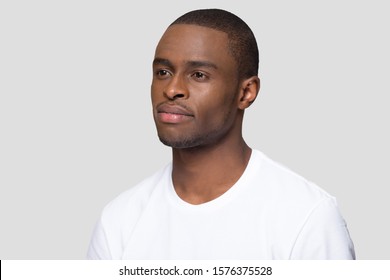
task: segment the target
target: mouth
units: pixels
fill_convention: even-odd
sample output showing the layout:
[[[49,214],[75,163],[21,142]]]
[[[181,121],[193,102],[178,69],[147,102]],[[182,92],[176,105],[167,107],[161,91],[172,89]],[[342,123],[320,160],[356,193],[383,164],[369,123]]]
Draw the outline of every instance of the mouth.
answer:
[[[194,117],[193,113],[187,109],[181,106],[176,105],[162,104],[157,107],[157,116],[160,121],[164,123],[172,123],[172,124],[184,122],[190,120]]]

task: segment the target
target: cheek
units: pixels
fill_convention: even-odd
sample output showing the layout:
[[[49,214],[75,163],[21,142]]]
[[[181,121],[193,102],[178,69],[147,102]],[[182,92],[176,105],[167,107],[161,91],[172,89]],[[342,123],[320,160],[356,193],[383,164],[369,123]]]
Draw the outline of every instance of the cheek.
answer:
[[[160,91],[160,87],[157,85],[159,84],[152,81],[151,88],[151,96],[152,104],[155,104],[159,99],[161,94]]]
[[[219,124],[226,121],[230,118],[234,109],[234,98],[233,93],[228,94],[222,91],[220,92],[214,92],[210,93],[209,97],[207,97],[197,100],[195,107],[199,109],[198,112],[202,125],[206,126],[210,126],[215,124]]]

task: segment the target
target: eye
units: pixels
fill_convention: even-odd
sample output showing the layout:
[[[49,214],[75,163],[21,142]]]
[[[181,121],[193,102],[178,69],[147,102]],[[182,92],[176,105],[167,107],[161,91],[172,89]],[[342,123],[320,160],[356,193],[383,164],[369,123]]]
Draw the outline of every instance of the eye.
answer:
[[[160,78],[165,78],[169,76],[170,74],[170,72],[164,69],[160,69],[156,71],[155,70],[155,75]]]
[[[193,77],[197,80],[199,81],[203,81],[207,79],[209,77],[207,76],[203,72],[197,71],[193,73],[192,76]]]

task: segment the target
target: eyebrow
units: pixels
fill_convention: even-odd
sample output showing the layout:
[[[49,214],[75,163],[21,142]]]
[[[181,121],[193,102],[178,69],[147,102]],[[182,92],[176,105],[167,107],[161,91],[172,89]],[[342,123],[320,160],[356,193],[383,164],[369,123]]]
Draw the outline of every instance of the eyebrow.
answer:
[[[159,58],[158,57],[153,60],[153,65],[162,65],[166,66],[170,68],[173,68],[173,64],[167,59]]]
[[[193,61],[187,61],[185,62],[186,66],[194,68],[199,67],[204,67],[209,68],[218,69],[217,65],[211,62],[207,61],[201,61],[195,60]],[[174,68],[172,62],[167,59],[161,58],[156,57],[153,61],[153,65],[163,65],[172,68]]]
[[[185,63],[189,66],[194,68],[201,67],[211,68],[218,69],[217,65],[211,62],[205,61],[188,61]]]

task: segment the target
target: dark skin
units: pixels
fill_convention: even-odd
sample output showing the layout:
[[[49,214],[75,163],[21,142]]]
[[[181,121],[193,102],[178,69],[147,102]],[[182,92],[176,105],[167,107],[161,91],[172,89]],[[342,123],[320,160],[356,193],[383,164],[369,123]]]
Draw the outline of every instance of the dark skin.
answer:
[[[172,147],[173,155],[173,165],[172,178],[175,190],[180,198],[191,204],[201,204],[212,200],[220,196],[233,186],[244,172],[251,154],[251,150],[242,137],[242,125],[244,110],[250,106],[258,94],[260,83],[258,76],[249,77],[240,79],[237,70],[237,63],[229,52],[228,45],[228,37],[226,33],[206,27],[184,24],[177,24],[168,28],[162,37],[156,49],[153,65],[152,97],[153,113],[159,137],[163,143]]]

